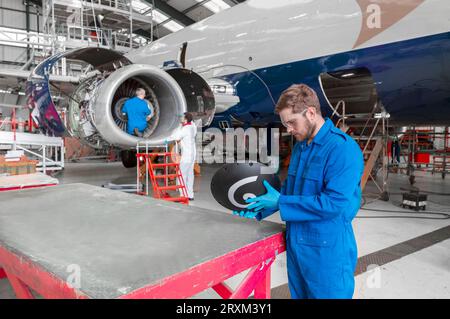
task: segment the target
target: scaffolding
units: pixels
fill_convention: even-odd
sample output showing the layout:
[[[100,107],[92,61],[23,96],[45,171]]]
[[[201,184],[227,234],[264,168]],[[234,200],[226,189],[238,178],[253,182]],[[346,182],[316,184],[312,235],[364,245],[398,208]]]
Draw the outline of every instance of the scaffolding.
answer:
[[[450,173],[450,136],[449,127],[409,127],[404,133],[400,134],[399,142],[401,150],[400,153],[400,162],[395,165],[400,169],[406,170],[406,174],[411,176],[410,182],[414,184],[414,171],[423,171],[440,174],[443,179]]]
[[[134,8],[131,0],[80,0],[76,1],[70,0],[43,0],[43,17],[44,33],[53,35],[53,54],[61,50],[85,46],[97,46],[125,52],[149,43],[153,36],[152,15],[147,13],[145,15]],[[144,30],[148,30],[149,37],[147,38],[140,35],[135,35],[134,31],[139,29]]]
[[[3,44],[9,44],[27,48],[22,55],[17,57],[17,62],[25,63],[19,69],[24,70],[30,70],[45,59],[55,54],[76,48],[94,46],[126,53],[133,50],[151,43],[153,36],[153,7],[144,11],[134,7],[131,0],[42,0],[42,14],[43,28],[42,32],[15,30],[0,27],[0,35]],[[86,66],[76,62],[68,62],[63,57],[51,71],[51,75],[70,76],[78,76]],[[141,31],[136,34],[137,30]]]

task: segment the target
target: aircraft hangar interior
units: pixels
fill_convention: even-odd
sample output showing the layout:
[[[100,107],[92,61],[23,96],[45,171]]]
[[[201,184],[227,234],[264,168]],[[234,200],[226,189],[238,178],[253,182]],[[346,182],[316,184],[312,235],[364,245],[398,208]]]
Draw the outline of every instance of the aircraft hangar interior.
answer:
[[[0,299],[63,298],[220,299],[450,299],[450,13],[449,0],[77,0],[0,0]]]

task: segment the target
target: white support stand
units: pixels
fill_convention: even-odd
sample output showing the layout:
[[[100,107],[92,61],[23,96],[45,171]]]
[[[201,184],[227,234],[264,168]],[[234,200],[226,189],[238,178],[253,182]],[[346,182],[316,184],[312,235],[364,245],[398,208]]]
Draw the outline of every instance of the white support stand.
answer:
[[[36,134],[16,132],[15,142],[14,139],[14,132],[6,132],[0,131],[0,145],[3,149],[20,150],[24,151],[26,154],[30,154],[39,159],[39,162],[36,170],[45,173],[48,171],[62,170],[64,167],[64,155],[65,151],[63,138],[59,137],[51,137],[40,134]]]

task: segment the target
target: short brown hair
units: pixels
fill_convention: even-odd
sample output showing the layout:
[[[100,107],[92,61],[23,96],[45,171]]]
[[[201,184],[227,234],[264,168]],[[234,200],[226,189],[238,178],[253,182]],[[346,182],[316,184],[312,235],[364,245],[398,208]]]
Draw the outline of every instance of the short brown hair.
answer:
[[[187,122],[192,122],[193,118],[193,117],[192,113],[186,112],[185,111],[184,116]]]
[[[320,104],[318,97],[316,93],[313,89],[308,86],[304,84],[295,84],[292,85],[282,93],[275,108],[275,113],[278,114],[282,110],[286,108],[292,108],[293,113],[299,113],[308,107],[314,107],[317,113],[321,115],[321,111]]]

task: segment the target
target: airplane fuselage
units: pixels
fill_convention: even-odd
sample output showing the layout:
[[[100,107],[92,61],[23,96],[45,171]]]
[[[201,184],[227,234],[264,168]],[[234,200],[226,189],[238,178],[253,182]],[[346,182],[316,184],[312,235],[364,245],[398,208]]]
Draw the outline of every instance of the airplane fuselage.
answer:
[[[368,70],[375,86],[377,95],[390,117],[391,122],[399,125],[414,124],[434,124],[447,125],[450,121],[450,2],[446,0],[412,0],[396,1],[364,0],[278,0],[250,0],[156,41],[140,50],[130,52],[127,56],[132,62],[162,66],[169,61],[177,60],[182,44],[187,42],[185,67],[196,72],[206,79],[221,79],[230,84],[239,98],[239,102],[224,112],[216,114],[215,122],[237,120],[249,124],[264,125],[280,121],[272,111],[282,91],[294,83],[306,83],[317,91],[321,100],[323,112],[328,116],[332,111],[331,102],[321,83],[321,75],[342,71],[360,69]]]

